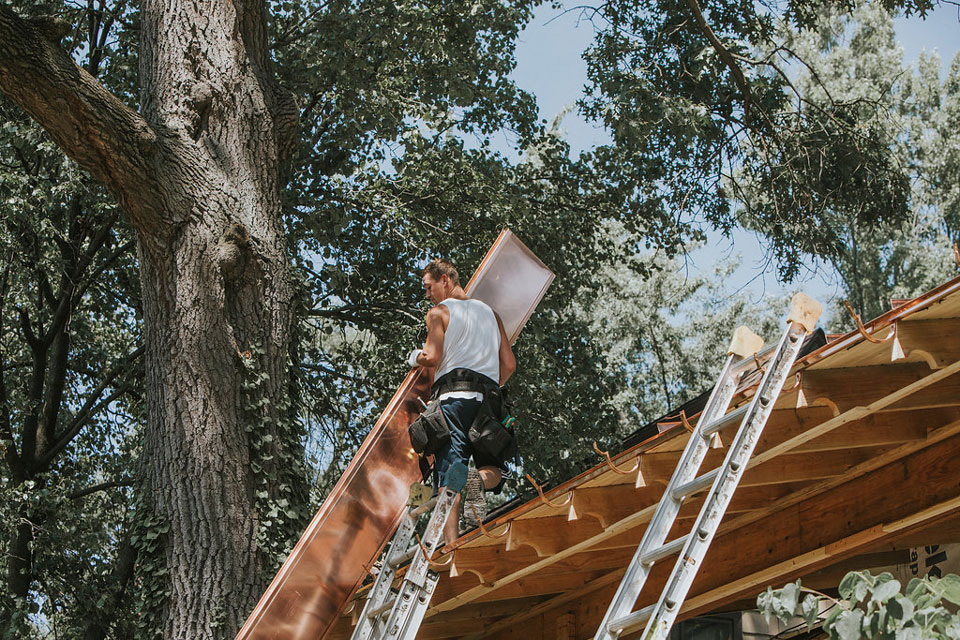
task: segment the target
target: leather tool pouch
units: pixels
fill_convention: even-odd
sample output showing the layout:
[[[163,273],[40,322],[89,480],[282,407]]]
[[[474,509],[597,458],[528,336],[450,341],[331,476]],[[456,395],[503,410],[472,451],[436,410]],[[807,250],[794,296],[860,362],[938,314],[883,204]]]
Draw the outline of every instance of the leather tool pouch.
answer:
[[[517,444],[513,427],[513,419],[512,414],[514,407],[508,396],[506,389],[495,385],[484,389],[484,399],[468,432],[468,438],[473,449],[494,458],[502,464],[508,460],[515,458],[517,454]]]
[[[411,423],[408,429],[411,444],[415,452],[422,456],[435,454],[439,449],[450,441],[450,429],[440,407],[440,402],[434,401],[429,403],[421,415]]]

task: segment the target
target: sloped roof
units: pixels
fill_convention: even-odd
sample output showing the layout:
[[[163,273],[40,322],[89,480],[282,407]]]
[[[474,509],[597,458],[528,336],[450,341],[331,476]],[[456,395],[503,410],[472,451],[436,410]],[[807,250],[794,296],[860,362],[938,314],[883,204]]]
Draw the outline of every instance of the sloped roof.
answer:
[[[681,613],[681,618],[744,604],[769,584],[779,585],[799,577],[834,579],[836,571],[851,565],[876,566],[893,551],[921,544],[960,542],[960,474],[954,461],[960,459],[960,281],[958,277],[866,324],[863,330],[840,335],[798,361],[780,397]],[[420,638],[592,637],[659,501],[690,433],[681,423],[637,443],[535,499],[514,508],[448,546],[435,560],[448,562],[421,630]],[[673,557],[656,564],[635,608],[654,603],[673,564]],[[704,498],[702,493],[687,500],[671,538],[686,534]],[[737,427],[722,430],[701,471],[719,465]],[[745,377],[730,410],[749,402],[755,381]],[[349,612],[331,637],[349,637]]]

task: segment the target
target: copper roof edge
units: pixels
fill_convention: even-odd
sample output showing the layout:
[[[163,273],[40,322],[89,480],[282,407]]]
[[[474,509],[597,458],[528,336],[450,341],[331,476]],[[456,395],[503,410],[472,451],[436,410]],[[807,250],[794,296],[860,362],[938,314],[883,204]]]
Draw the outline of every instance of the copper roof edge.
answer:
[[[871,333],[889,327],[897,322],[942,300],[960,289],[960,275],[927,292],[894,308],[878,317],[864,324],[864,328]],[[846,349],[866,339],[857,329],[853,329],[798,360],[796,364],[805,367],[821,361],[832,354]]]

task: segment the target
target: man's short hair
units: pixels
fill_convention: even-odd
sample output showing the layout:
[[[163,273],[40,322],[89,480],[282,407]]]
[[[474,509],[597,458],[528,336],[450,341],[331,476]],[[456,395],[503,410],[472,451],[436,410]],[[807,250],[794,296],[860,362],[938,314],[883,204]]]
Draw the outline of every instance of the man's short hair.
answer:
[[[459,286],[459,275],[457,270],[450,262],[443,259],[435,259],[426,266],[423,271],[423,275],[429,274],[433,280],[438,281],[442,275],[446,275],[455,286]]]

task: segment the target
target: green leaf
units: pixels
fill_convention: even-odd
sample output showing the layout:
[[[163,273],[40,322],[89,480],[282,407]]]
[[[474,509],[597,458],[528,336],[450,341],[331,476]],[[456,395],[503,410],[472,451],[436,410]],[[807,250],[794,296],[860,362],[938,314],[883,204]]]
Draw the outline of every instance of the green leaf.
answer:
[[[898,626],[902,627],[907,622],[912,620],[915,609],[914,604],[909,598],[902,596],[898,596],[888,602],[888,608],[896,607],[899,611],[899,614],[895,616],[899,622]]]
[[[833,628],[833,626],[837,619],[845,610],[837,606],[832,609],[828,614],[824,621],[823,625],[825,629],[829,630]]]
[[[936,584],[937,588],[942,594],[943,598],[954,604],[960,605],[960,576],[953,574],[947,574],[940,579]]]
[[[912,578],[909,582],[905,590],[905,595],[913,600],[920,594],[924,593],[928,590],[926,584],[922,579],[916,578]]]
[[[863,612],[858,609],[848,611],[843,611],[836,620],[834,627],[839,640],[859,640],[861,636],[861,623],[863,616]]]
[[[856,586],[862,582],[863,579],[859,572],[848,572],[841,581],[838,587],[839,594],[842,599],[851,601],[854,605],[856,602],[854,595]]]
[[[790,614],[791,617],[796,614],[800,592],[800,586],[799,582],[786,584],[781,591],[780,600],[780,604],[784,612]]]
[[[955,619],[949,624],[948,624],[944,630],[944,633],[949,640],[960,640],[960,621]]]
[[[800,612],[806,623],[809,630],[812,629],[816,622],[819,614],[820,601],[818,597],[812,594],[808,594],[803,600],[801,604],[801,608]]]
[[[896,640],[922,640],[924,636],[922,629],[915,626],[911,626],[898,630],[895,635]]]
[[[901,585],[899,581],[890,579],[879,584],[872,589],[872,596],[873,600],[879,603],[884,603],[891,598],[899,594]]]
[[[757,609],[763,614],[765,619],[768,624],[773,620],[773,608],[772,604],[773,600],[773,589],[769,585],[766,590],[760,593],[757,597]]]

